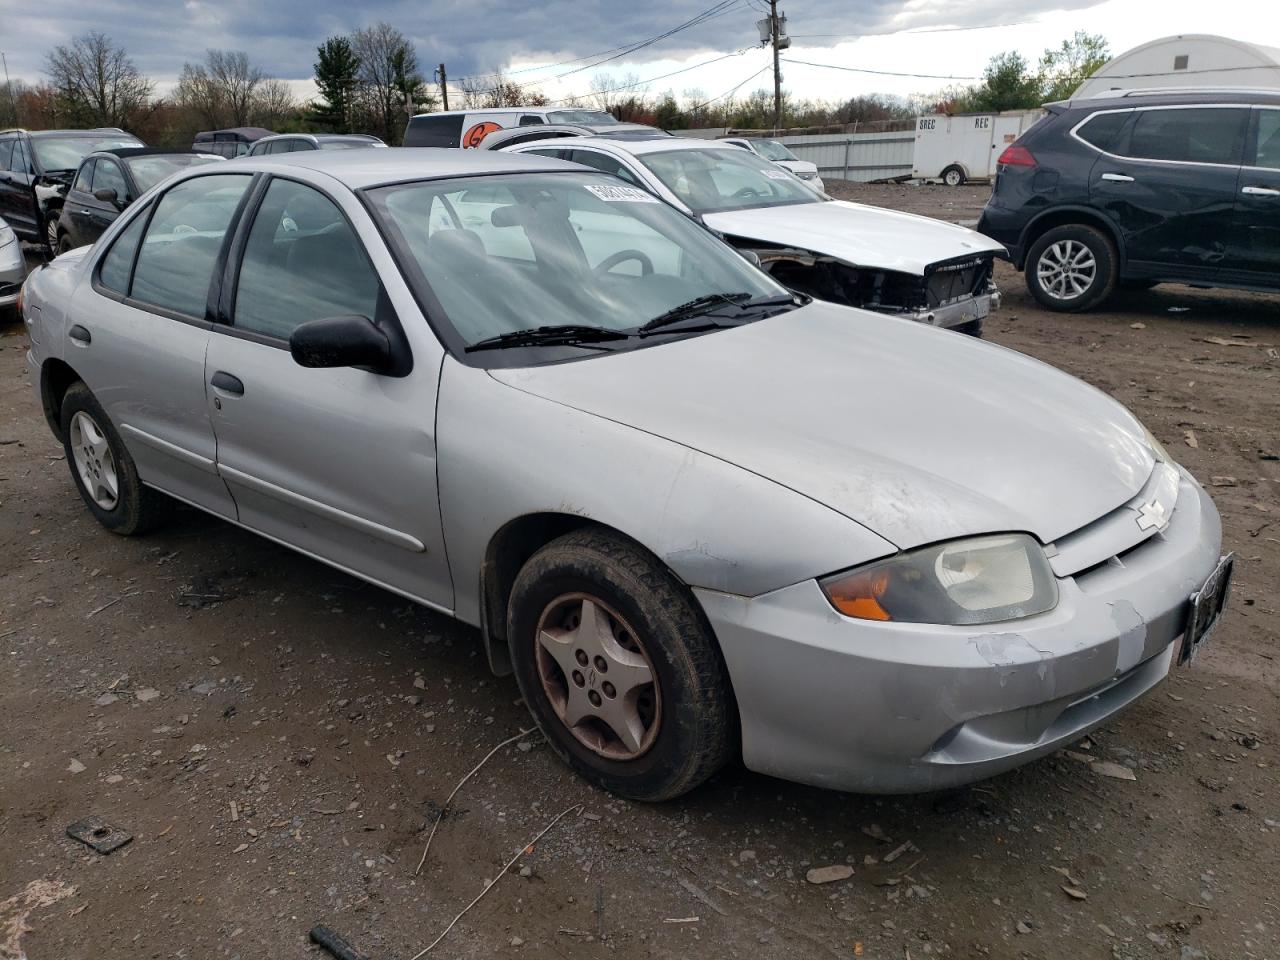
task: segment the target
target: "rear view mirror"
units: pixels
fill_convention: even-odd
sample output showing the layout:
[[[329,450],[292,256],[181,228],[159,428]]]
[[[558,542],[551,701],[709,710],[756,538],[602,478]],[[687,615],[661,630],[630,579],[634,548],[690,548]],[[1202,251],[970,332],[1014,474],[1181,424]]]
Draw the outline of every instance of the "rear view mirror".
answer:
[[[93,191],[93,196],[98,200],[105,203],[121,206],[116,190],[112,188],[100,188]]]
[[[303,323],[294,330],[289,340],[290,351],[296,363],[304,367],[317,368],[360,367],[376,372],[385,372],[392,367],[391,345],[387,335],[370,320],[362,316],[338,316]]]

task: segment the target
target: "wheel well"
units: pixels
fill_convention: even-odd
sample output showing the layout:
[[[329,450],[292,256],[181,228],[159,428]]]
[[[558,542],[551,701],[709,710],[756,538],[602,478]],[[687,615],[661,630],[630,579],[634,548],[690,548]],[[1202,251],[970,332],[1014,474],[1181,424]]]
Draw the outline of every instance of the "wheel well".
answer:
[[[491,669],[499,676],[509,675],[512,670],[507,644],[506,611],[511,592],[520,569],[542,547],[561,536],[584,527],[601,525],[581,516],[548,512],[527,515],[511,521],[494,534],[487,548],[481,572],[481,629]]]
[[[1047,231],[1056,227],[1076,224],[1089,226],[1097,229],[1110,239],[1117,252],[1119,259],[1118,267],[1123,268],[1124,252],[1120,239],[1113,227],[1106,219],[1096,214],[1080,210],[1063,210],[1047,213],[1028,226],[1021,243],[1022,261],[1017,264],[1018,269],[1024,269],[1026,255],[1032,245]]]
[[[63,399],[70,386],[81,379],[71,366],[59,359],[49,359],[43,364],[41,372],[41,390],[42,406],[47,420],[56,437],[62,441],[61,418],[61,408]]]

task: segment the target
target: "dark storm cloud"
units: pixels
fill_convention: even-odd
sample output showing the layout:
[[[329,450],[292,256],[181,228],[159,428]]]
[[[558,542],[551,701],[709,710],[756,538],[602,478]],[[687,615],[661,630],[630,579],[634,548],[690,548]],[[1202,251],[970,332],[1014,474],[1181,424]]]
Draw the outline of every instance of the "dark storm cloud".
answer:
[[[713,0],[543,0],[364,0],[92,0],[47,0],[39,4],[23,4],[0,16],[0,48],[6,52],[12,74],[37,80],[48,49],[88,30],[101,30],[126,47],[144,73],[159,77],[176,77],[184,62],[198,60],[209,47],[244,50],[271,74],[289,79],[309,78],[319,41],[382,19],[394,24],[414,40],[426,73],[439,61],[447,62],[451,76],[490,71],[516,60],[540,57],[562,61],[655,36],[710,8]],[[812,35],[870,35],[899,29],[998,24],[1032,19],[1042,11],[1090,7],[1101,0],[1023,0],[1015,8],[1004,0],[783,0],[792,32],[806,46],[831,45],[839,39]],[[729,10],[653,46],[598,69],[624,70],[629,62],[735,49],[756,43],[760,0],[735,0]]]

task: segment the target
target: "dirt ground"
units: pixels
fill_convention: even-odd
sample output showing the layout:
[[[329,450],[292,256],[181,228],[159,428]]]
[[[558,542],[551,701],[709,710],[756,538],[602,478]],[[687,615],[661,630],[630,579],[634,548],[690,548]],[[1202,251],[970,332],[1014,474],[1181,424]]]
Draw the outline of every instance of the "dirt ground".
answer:
[[[1061,754],[958,793],[901,798],[851,796],[800,787],[731,768],[684,801],[643,807],[594,791],[564,769],[535,735],[497,752],[461,790],[420,875],[414,876],[429,826],[456,783],[497,744],[530,724],[513,682],[490,677],[472,631],[192,510],[149,538],[123,540],[97,527],[75,494],[61,450],[44,425],[24,368],[21,327],[0,330],[0,959],[317,957],[306,931],[324,922],[376,960],[410,960],[497,876],[502,880],[427,956],[458,958],[1071,958],[1280,959],[1280,644],[1280,298],[1171,287],[1126,296],[1085,317],[1040,311],[1010,268],[1001,267],[1005,307],[987,323],[988,339],[1046,360],[1105,389],[1130,407],[1211,490],[1223,514],[1226,544],[1241,555],[1229,613],[1205,655],[1077,749],[1132,769],[1136,781],[1102,778],[1086,763]],[[956,220],[976,219],[984,188],[833,186],[847,196]],[[93,815],[133,833],[132,843],[105,857],[65,836],[67,825]],[[808,868],[843,863],[855,868],[852,878],[820,887],[804,880]],[[502,875],[502,867],[562,810],[576,809]]]

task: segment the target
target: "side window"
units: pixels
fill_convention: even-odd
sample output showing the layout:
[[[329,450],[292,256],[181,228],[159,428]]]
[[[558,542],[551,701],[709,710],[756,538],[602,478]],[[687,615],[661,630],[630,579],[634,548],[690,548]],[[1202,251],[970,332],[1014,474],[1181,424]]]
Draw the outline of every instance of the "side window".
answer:
[[[0,139],[0,171],[7,171],[11,169],[10,162],[14,140],[12,139]]]
[[[102,261],[99,271],[99,283],[122,296],[127,296],[129,292],[129,281],[134,259],[147,217],[145,211],[139,213],[116,239]]]
[[[592,151],[578,149],[570,151],[568,159],[574,162],[586,165],[606,173],[612,174],[633,185],[640,186],[638,179],[618,160],[610,156]]]
[[[93,188],[92,187],[93,171],[97,161],[89,161],[82,164],[74,182],[72,189],[82,192],[91,193]]]
[[[134,274],[131,293],[133,299],[165,309],[203,319],[214,267],[228,227],[251,178],[247,175],[209,175],[184,181],[168,190],[160,200],[142,242]]]
[[[522,115],[519,122],[519,126],[526,126],[541,125],[545,123],[542,117],[537,115]]]
[[[1093,114],[1075,133],[1080,139],[1105,152],[1115,153],[1119,136],[1131,115],[1131,111],[1114,112]]]
[[[30,151],[21,138],[15,138],[12,142],[12,153],[9,165],[9,170],[16,173],[29,174],[33,172],[30,155]]]
[[[355,232],[333,202],[311,187],[278,178],[271,183],[254,218],[242,260],[236,294],[234,324],[238,328],[285,340],[303,322],[344,315],[374,316],[380,288],[378,278]]]
[[[1257,110],[1258,123],[1255,155],[1250,165],[1271,169],[1280,169],[1280,110],[1272,109]]]
[[[464,117],[460,114],[414,117],[408,123],[404,142],[404,146],[443,147],[456,147],[460,146]]]
[[[520,152],[557,159],[567,159],[569,155],[572,151],[553,148],[539,148]]]
[[[1175,109],[1153,109],[1138,111],[1129,139],[1127,155],[1139,159],[1224,164],[1240,164],[1248,115],[1248,110],[1233,108],[1179,108]]]
[[[101,189],[114,189],[118,201],[128,200],[128,188],[122,172],[118,164],[109,160],[101,159],[96,162],[92,183],[94,192]]]

